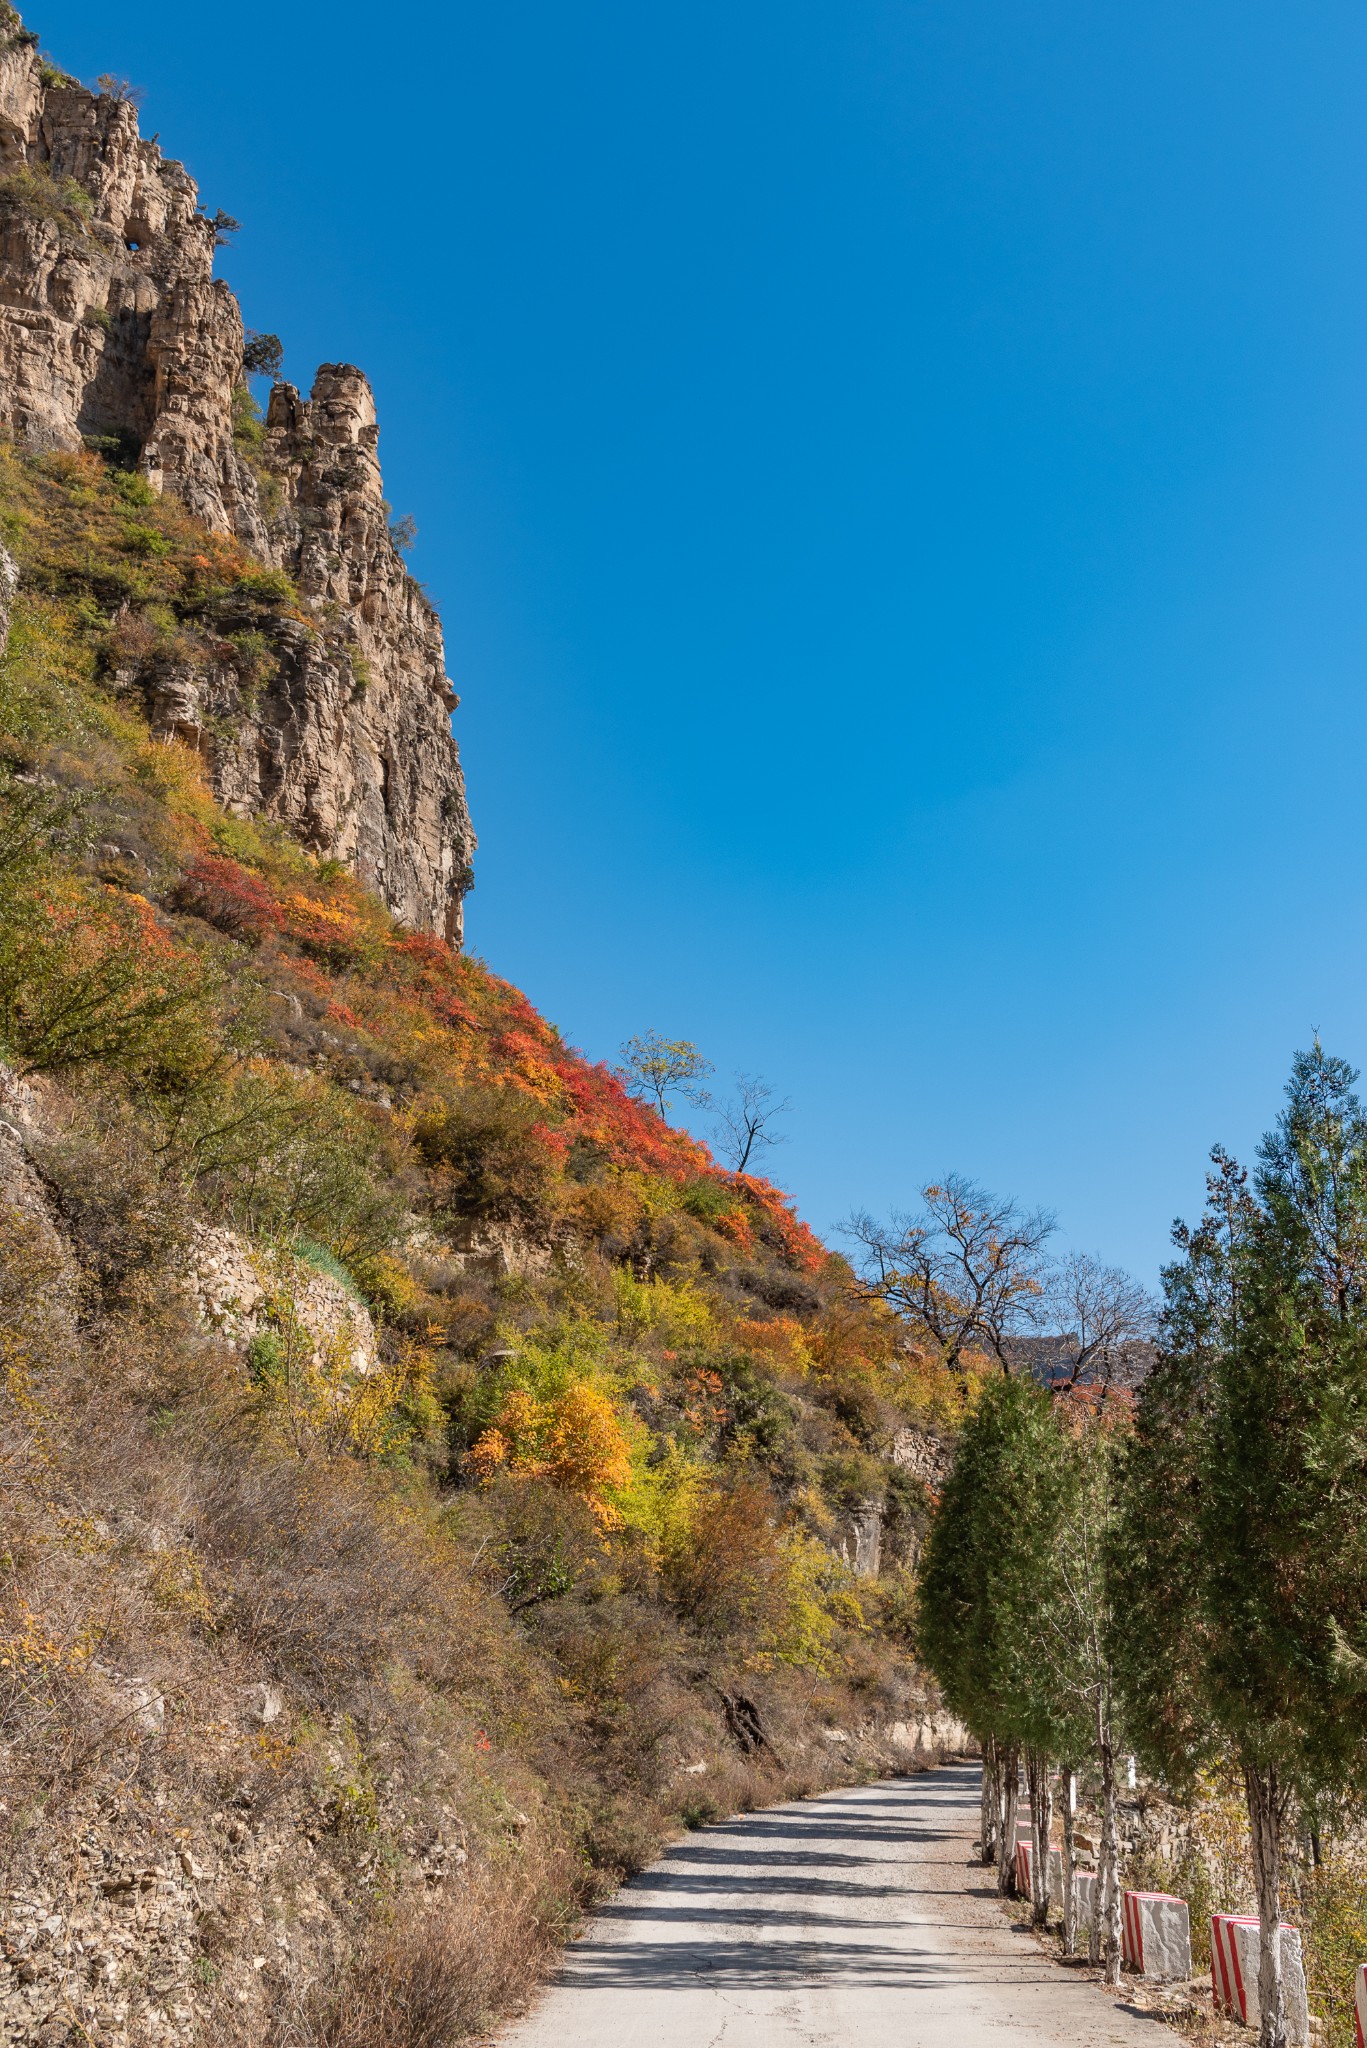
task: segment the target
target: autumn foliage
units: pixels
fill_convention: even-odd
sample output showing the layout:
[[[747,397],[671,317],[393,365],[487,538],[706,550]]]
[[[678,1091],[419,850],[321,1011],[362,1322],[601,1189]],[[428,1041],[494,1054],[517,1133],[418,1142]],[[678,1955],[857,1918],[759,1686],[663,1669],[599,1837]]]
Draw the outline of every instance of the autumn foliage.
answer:
[[[623,1517],[611,1496],[626,1485],[631,1475],[631,1451],[612,1401],[601,1389],[578,1382],[544,1403],[524,1389],[510,1389],[491,1426],[478,1437],[470,1453],[471,1469],[485,1481],[501,1470],[522,1478],[543,1478],[581,1499],[604,1528],[617,1526]]]

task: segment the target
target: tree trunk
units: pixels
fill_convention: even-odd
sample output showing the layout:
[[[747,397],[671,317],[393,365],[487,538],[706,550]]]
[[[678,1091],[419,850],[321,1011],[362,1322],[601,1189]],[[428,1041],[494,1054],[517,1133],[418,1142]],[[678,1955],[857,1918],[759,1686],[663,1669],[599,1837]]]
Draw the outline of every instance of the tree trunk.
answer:
[[[997,1861],[1001,1803],[1000,1766],[998,1747],[994,1736],[989,1734],[982,1738],[982,1771],[980,1813],[980,1856],[983,1864],[993,1864]]]
[[[1095,1857],[1095,1881],[1092,1887],[1091,1909],[1088,1921],[1088,1961],[1093,1967],[1101,1963],[1104,1920],[1103,1894],[1105,1871],[1105,1860],[1102,1842],[1097,1842]],[[1100,1762],[1102,1750],[1102,1718],[1098,1710],[1097,1756]]]
[[[998,1892],[1011,1897],[1015,1892],[1015,1839],[1017,1819],[1019,1751],[1016,1744],[1006,1744],[999,1751],[1003,1792],[998,1850]]]
[[[1027,1753],[1027,1771],[1030,1801],[1032,1834],[1032,1924],[1039,1929],[1047,1926],[1049,1906],[1048,1873],[1049,1846],[1052,1821],[1052,1797],[1048,1757],[1033,1747]]]
[[[1260,2019],[1259,2048],[1286,2048],[1287,2034],[1283,2008],[1281,1953],[1281,1901],[1280,1896],[1282,1795],[1276,1766],[1261,1769],[1246,1763],[1244,1771],[1253,1867],[1258,1899],[1260,1929],[1259,1990]]]
[[[1102,1686],[1096,1700],[1096,1748],[1102,1783],[1102,1825],[1088,1951],[1091,1964],[1104,1963],[1106,1985],[1113,1987],[1119,1985],[1121,1952],[1121,1899],[1118,1878],[1119,1853],[1114,1749],[1110,1719],[1108,1689]]]
[[[1114,1753],[1109,1723],[1106,1718],[1100,1748],[1103,1801],[1102,1837],[1098,1886],[1100,1946],[1107,1986],[1114,1988],[1120,1984],[1121,1942],[1121,1896],[1119,1884],[1119,1845]]]
[[[1076,1773],[1070,1765],[1062,1771],[1061,1793],[1063,1804],[1063,1844],[1062,1853],[1063,1923],[1062,1934],[1063,1954],[1068,1955],[1075,1953],[1077,1938],[1075,1884],[1075,1835]]]

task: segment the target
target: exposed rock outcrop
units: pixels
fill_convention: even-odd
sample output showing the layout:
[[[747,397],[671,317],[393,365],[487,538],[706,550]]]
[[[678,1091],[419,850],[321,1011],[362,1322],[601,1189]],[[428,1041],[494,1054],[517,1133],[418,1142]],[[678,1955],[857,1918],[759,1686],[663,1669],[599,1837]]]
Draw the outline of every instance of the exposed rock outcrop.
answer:
[[[4,652],[8,644],[14,595],[18,584],[18,568],[11,555],[0,545],[0,655]]]
[[[301,605],[263,621],[249,602],[239,626],[271,644],[245,674],[226,624],[222,657],[173,665],[154,660],[119,681],[141,689],[154,724],[187,740],[203,754],[218,796],[233,809],[279,820],[316,852],[347,861],[405,923],[458,941],[474,843],[449,715],[457,703],[446,676],[440,623],[395,548],[381,487],[374,400],[365,376],[349,365],[324,365],[307,400],[283,383],[273,392],[264,447],[249,425],[244,435],[244,327],[234,293],[211,273],[222,222],[201,212],[191,176],[141,135],[128,100],[71,83],[47,84],[32,40],[12,16],[0,20],[0,433],[33,450],[96,447],[138,467],[151,485],[294,580]]]
[[[882,1562],[884,1508],[881,1500],[867,1499],[850,1508],[845,1519],[845,1528],[840,1545],[841,1554],[852,1572],[859,1577],[878,1577]]]
[[[935,1438],[911,1427],[903,1427],[894,1435],[890,1449],[891,1461],[938,1490],[947,1476],[952,1460],[948,1448]]]
[[[243,330],[238,304],[226,283],[212,278],[216,225],[198,210],[196,186],[183,167],[140,138],[133,104],[71,83],[44,86],[38,56],[24,32],[12,26],[0,51],[0,390],[0,425],[25,446],[76,449],[88,438],[107,437],[139,451],[148,476],[210,525],[260,547],[266,542],[253,475],[233,444],[231,395],[242,374]]]
[[[369,1310],[336,1279],[296,1258],[273,1256],[229,1229],[199,1226],[194,1230],[186,1278],[199,1320],[238,1351],[246,1351],[252,1339],[271,1328],[282,1307],[316,1347],[312,1361],[316,1366],[327,1353],[352,1373],[363,1376],[373,1368],[377,1354],[376,1332]]]

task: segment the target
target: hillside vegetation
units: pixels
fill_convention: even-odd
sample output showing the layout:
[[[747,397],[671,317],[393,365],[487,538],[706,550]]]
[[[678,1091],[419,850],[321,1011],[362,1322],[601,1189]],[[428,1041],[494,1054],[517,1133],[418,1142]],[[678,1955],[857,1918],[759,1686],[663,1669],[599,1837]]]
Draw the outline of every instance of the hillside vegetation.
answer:
[[[905,1649],[907,1572],[929,1508],[926,1484],[889,1456],[899,1432],[950,1429],[977,1385],[920,1352],[766,1181],[725,1171],[476,960],[400,928],[345,870],[214,804],[190,749],[149,732],[129,677],[188,660],[267,666],[281,617],[315,631],[315,605],[102,454],[0,455],[0,531],[21,572],[0,680],[0,1362],[0,1741],[4,1742],[5,1880],[18,1903],[4,2016],[43,2040],[433,2043],[457,2038],[518,1997],[583,1905],[651,1855],[669,1832],[739,1806],[887,1767],[889,1728],[925,1706]],[[852,1514],[883,1510],[884,1575],[852,1574]]]

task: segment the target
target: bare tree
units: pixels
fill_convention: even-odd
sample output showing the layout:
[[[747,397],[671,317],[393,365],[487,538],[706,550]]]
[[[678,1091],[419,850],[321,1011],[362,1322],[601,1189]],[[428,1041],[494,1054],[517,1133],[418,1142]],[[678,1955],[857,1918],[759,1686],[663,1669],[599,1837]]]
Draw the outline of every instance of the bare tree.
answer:
[[[1142,1286],[1122,1269],[1106,1266],[1090,1254],[1072,1253],[1053,1266],[1044,1293],[1045,1313],[1060,1335],[1054,1354],[1051,1383],[1058,1392],[1084,1385],[1100,1386],[1104,1396],[1113,1385],[1135,1385],[1143,1376],[1157,1327],[1158,1305]]]
[[[1041,1209],[1025,1210],[1011,1198],[994,1196],[964,1176],[954,1175],[922,1189],[923,1213],[913,1217],[895,1213],[887,1225],[859,1213],[843,1229],[864,1248],[862,1283],[867,1296],[885,1301],[922,1337],[931,1341],[951,1370],[961,1370],[965,1353],[980,1347],[991,1353],[1006,1374],[1016,1368],[1011,1339],[1037,1324],[1048,1270],[1044,1247],[1056,1226],[1052,1214]]]
[[[733,1172],[743,1174],[756,1153],[784,1142],[784,1135],[769,1129],[774,1119],[791,1111],[791,1102],[786,1098],[776,1103],[773,1099],[776,1091],[760,1077],[736,1074],[736,1099],[720,1107],[715,1132],[716,1146]]]
[[[662,1118],[667,1118],[674,1094],[703,1108],[711,1101],[702,1081],[715,1069],[692,1041],[665,1039],[653,1030],[627,1040],[621,1048],[623,1078],[632,1091],[653,1101]]]

